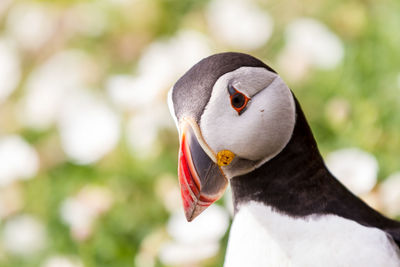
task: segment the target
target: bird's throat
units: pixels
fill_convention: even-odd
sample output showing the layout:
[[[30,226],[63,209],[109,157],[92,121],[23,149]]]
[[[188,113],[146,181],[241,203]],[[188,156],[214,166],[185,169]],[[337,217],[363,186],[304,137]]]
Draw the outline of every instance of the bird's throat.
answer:
[[[324,165],[322,158],[318,150],[314,137],[297,100],[295,98],[296,106],[296,124],[291,139],[284,149],[276,156],[252,172],[244,175],[232,178],[231,183],[235,207],[236,210],[242,202],[255,201],[264,203],[290,215],[300,216],[309,214],[316,209],[320,209],[324,202],[321,198],[322,196],[319,191],[326,184],[325,178],[329,173]]]
[[[355,221],[365,226],[380,228],[391,234],[396,242],[400,242],[400,236],[398,232],[400,228],[400,223],[387,218],[374,210],[353,194],[334,177],[327,169],[319,152],[313,135],[299,104],[295,98],[297,115],[295,127],[291,139],[285,148],[275,157],[250,173],[232,178],[231,184],[234,202],[235,212],[239,210],[241,205],[253,201],[261,203],[272,208],[277,211],[293,217],[304,217],[312,215],[332,214]]]

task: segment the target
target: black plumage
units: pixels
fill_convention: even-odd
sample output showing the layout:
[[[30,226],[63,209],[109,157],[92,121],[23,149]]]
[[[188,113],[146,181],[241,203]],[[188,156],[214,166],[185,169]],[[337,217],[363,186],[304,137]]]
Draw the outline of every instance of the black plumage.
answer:
[[[328,171],[318,150],[316,142],[298,101],[295,98],[296,106],[296,122],[292,137],[287,145],[278,155],[255,170],[247,174],[232,178],[231,183],[235,207],[244,202],[253,200],[265,203],[278,211],[294,217],[302,217],[311,215],[334,214],[357,222],[365,226],[379,228],[391,236],[400,248],[400,223],[385,217],[370,207],[347,189]]]

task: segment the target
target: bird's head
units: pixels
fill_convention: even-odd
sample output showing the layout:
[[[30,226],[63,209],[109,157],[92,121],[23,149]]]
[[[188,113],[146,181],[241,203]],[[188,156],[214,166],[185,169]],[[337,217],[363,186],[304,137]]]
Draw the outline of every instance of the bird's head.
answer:
[[[230,178],[248,173],[260,166],[278,154],[288,143],[293,132],[296,118],[295,101],[291,91],[276,72],[259,60],[249,55],[238,53],[222,53],[205,58],[195,65],[179,79],[170,91],[168,103],[173,117],[178,127],[180,142],[178,173],[185,214],[188,221],[192,220],[210,205],[222,196]]]

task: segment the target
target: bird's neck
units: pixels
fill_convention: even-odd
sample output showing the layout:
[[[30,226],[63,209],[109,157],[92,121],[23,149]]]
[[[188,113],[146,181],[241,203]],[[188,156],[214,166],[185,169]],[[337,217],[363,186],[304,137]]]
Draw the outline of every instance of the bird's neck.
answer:
[[[261,202],[288,214],[298,216],[310,214],[321,205],[319,191],[323,185],[329,173],[325,167],[319,152],[314,138],[303,113],[297,101],[296,101],[296,124],[291,139],[284,149],[275,157],[264,164],[255,170],[248,174],[232,178],[231,183],[233,193],[235,208],[236,210],[243,202],[254,201]]]
[[[291,139],[284,149],[275,157],[250,173],[232,178],[231,182],[235,211],[240,210],[240,205],[252,201],[256,201],[270,207],[279,212],[296,217],[302,217],[313,214],[333,214],[357,221],[364,225],[385,228],[389,231],[400,228],[400,224],[383,216],[371,208],[345,188],[338,180],[333,177],[327,169],[319,152],[314,138],[300,106],[296,99],[296,124]]]

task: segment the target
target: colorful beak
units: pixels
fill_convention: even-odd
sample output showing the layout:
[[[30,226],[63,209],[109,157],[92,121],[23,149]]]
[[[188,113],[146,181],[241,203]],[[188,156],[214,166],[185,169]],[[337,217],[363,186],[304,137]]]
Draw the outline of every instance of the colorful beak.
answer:
[[[179,160],[178,173],[185,215],[188,221],[192,221],[196,217],[209,206],[222,196],[228,183],[227,179],[220,168],[207,154],[200,143],[207,146],[201,136],[200,131],[196,123],[184,121],[181,130],[181,141],[179,155]],[[196,135],[196,130],[198,134]]]

